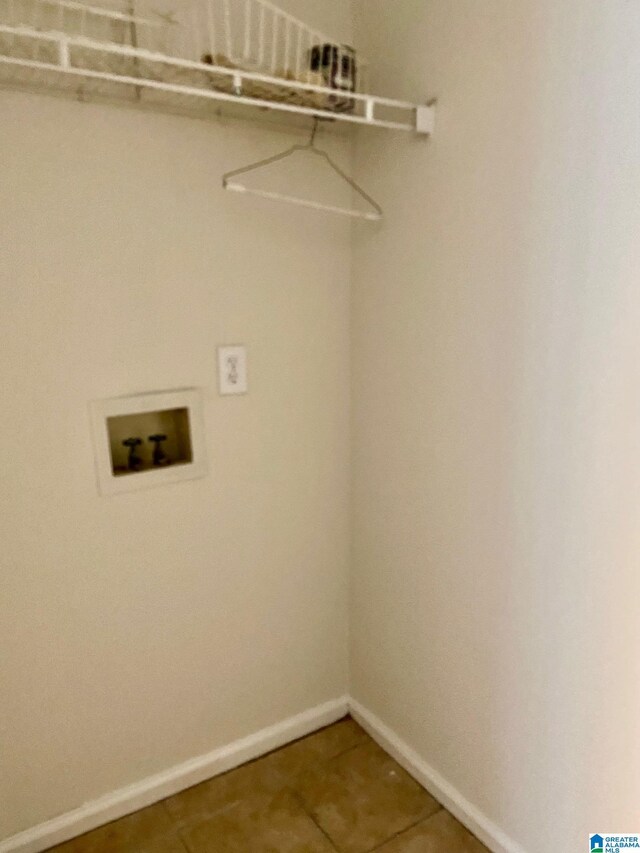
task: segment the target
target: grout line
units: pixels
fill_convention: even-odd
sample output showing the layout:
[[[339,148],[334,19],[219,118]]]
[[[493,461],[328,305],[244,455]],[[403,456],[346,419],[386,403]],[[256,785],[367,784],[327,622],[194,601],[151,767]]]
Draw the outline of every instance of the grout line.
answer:
[[[183,838],[181,833],[178,834],[179,841],[185,853],[191,853],[191,851],[184,838]]]
[[[182,836],[182,828],[179,823],[170,812],[166,805],[166,798],[157,803],[168,818],[171,825],[171,832],[166,833],[166,837],[177,840],[184,853],[191,853],[185,841]],[[132,813],[137,815],[137,812]]]
[[[361,741],[351,745],[340,752],[324,760],[324,764],[334,761],[343,756],[349,753],[354,751],[359,748],[367,745],[367,741]]]
[[[292,794],[304,812],[328,842],[332,849],[340,853],[337,847],[331,838],[320,824],[313,813],[309,811],[301,794],[296,790],[290,789]]]
[[[186,842],[182,837],[181,833],[179,831],[176,835],[176,836],[181,846],[185,852],[186,853],[191,853],[191,852],[188,847]]]
[[[374,853],[382,848],[387,844],[400,838],[406,833],[416,827],[428,822],[442,811],[444,810],[444,807],[438,803],[439,807],[434,813],[425,818],[421,818],[388,838],[384,841],[367,851],[367,853]]]

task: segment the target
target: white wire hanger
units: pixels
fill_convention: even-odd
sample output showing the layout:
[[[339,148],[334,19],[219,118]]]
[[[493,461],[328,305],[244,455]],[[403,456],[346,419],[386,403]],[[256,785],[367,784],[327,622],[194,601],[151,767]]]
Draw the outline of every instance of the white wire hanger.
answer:
[[[377,221],[383,218],[383,211],[379,204],[334,162],[326,151],[316,147],[315,142],[318,126],[318,120],[316,117],[309,141],[305,144],[297,144],[278,154],[224,174],[222,180],[223,188],[230,191],[249,194],[273,200],[371,221]],[[299,197],[266,190],[251,188],[235,179],[240,176],[257,171],[290,157],[297,152],[307,152],[324,159],[333,171],[357,193],[370,207],[369,211],[331,205]]]

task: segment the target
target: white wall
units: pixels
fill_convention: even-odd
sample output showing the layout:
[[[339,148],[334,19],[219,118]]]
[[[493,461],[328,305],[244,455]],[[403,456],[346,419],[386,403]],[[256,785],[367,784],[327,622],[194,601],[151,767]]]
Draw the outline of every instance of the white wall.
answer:
[[[519,0],[368,0],[359,4],[360,43],[378,62],[378,89],[411,98],[438,96],[438,128],[432,143],[362,133],[357,156],[363,183],[385,207],[386,219],[377,232],[360,228],[356,234],[353,316],[354,375],[355,557],[352,610],[352,692],[526,852],[547,844],[564,851],[585,850],[589,831],[636,831],[640,798],[639,546],[640,386],[640,110],[640,5],[624,0]]]
[[[631,1],[363,0],[358,15],[360,39],[378,68],[378,89],[395,97],[439,96],[438,132],[431,144],[383,133],[360,136],[361,179],[387,209],[381,229],[357,226],[353,271],[355,537],[352,594],[352,691],[527,852],[548,840],[559,850],[581,849],[590,830],[633,830],[640,796],[636,603],[638,595],[638,258],[640,13]],[[1,593],[0,598],[0,838],[342,693],[346,685],[345,585],[348,567],[349,243],[344,223],[221,194],[220,172],[288,143],[289,135],[241,123],[208,123],[4,93],[0,98],[0,386],[4,408],[0,446]],[[205,387],[211,476],[204,480],[104,500],[96,495],[87,400],[187,385]],[[251,391],[245,399],[219,399],[213,386],[216,344],[243,341],[249,346]],[[348,4],[293,4],[287,8],[349,40]]]
[[[348,43],[352,40],[353,32],[353,13],[351,0],[344,0],[340,2],[332,0],[319,3],[315,0],[277,0],[277,5],[282,9],[297,17],[311,27],[316,28],[330,37]]]
[[[221,172],[283,148],[297,136],[245,122],[210,123],[5,92],[0,97],[0,282],[0,384],[3,409],[0,446],[0,564],[0,838],[338,696],[346,691],[346,587],[348,550],[349,229],[340,221],[222,192]],[[97,495],[87,402],[132,393],[188,386],[204,388],[210,475],[206,479],[110,498]],[[222,342],[248,345],[251,393],[241,398],[217,397],[215,351]],[[344,143],[337,143],[337,157],[351,156]]]

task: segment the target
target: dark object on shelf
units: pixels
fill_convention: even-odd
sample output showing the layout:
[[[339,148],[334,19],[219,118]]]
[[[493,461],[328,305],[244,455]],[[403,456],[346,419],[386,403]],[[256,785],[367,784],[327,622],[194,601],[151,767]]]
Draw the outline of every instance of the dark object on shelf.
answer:
[[[154,444],[152,460],[154,466],[159,467],[168,465],[170,462],[163,450],[161,443],[167,440],[167,436],[163,434],[155,434],[148,437],[148,440]]]
[[[326,44],[313,46],[310,52],[309,59],[311,71],[322,75],[325,86],[343,92],[355,93],[356,89],[357,77],[357,67],[355,50],[347,45]],[[354,108],[354,101],[348,98],[336,97],[332,105],[336,111],[351,112]]]
[[[128,465],[128,469],[131,471],[138,471],[142,467],[143,461],[141,457],[136,452],[136,448],[142,444],[142,439],[135,437],[127,438],[122,442],[125,447],[129,448]]]

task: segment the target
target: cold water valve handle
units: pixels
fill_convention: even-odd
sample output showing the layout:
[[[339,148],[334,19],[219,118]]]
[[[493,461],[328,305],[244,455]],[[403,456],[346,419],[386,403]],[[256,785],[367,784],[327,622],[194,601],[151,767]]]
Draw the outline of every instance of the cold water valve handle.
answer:
[[[133,437],[126,439],[122,442],[125,447],[129,448],[129,452],[127,464],[130,471],[137,471],[141,468],[143,461],[141,457],[136,452],[136,448],[142,444],[142,440],[138,437]]]
[[[152,457],[153,465],[157,467],[168,465],[169,461],[161,445],[165,441],[167,440],[167,436],[163,434],[155,434],[148,437],[148,440],[154,444],[153,455]]]

